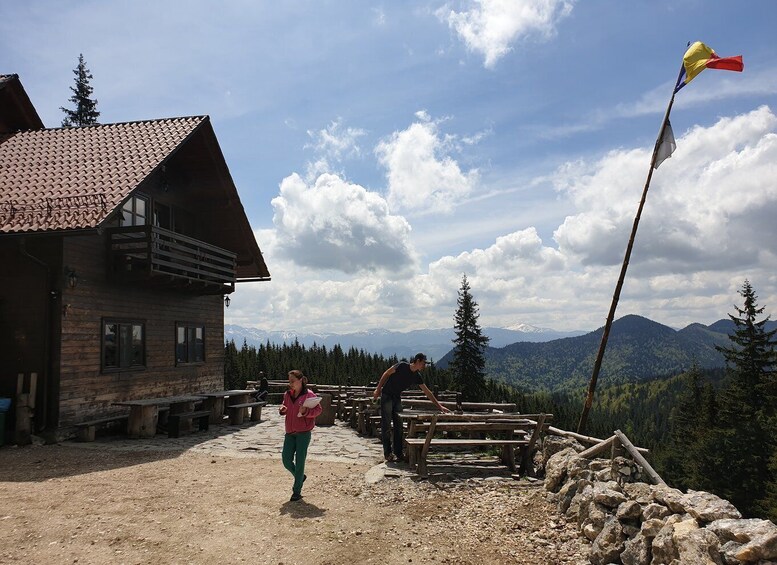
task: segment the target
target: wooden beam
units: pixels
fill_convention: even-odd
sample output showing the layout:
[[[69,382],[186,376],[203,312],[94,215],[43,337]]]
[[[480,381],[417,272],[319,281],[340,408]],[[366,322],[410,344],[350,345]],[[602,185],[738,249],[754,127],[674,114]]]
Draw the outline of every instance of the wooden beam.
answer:
[[[606,440],[602,440],[600,443],[590,447],[577,455],[581,457],[588,459],[594,458],[601,453],[606,451],[610,449],[615,439],[616,439],[614,435]]]
[[[666,483],[639,452],[638,450],[625,435],[620,430],[616,430],[614,433],[622,445],[631,455],[638,464],[641,465],[648,476],[655,484],[666,486]]]

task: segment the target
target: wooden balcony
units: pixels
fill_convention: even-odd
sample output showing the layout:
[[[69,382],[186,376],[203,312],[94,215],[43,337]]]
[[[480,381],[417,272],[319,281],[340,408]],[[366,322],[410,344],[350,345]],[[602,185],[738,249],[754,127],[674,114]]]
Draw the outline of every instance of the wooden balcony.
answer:
[[[236,278],[236,254],[229,251],[187,236],[154,226],[140,226],[113,228],[109,230],[109,256],[114,280],[180,289],[200,294],[225,294],[233,292]]]

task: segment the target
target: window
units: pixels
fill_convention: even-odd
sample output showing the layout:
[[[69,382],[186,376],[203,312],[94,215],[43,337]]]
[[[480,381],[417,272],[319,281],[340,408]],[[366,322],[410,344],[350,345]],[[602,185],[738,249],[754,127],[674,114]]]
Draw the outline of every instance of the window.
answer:
[[[106,372],[127,369],[145,369],[145,326],[144,322],[132,321],[104,320],[102,338],[102,371]]]
[[[204,355],[204,326],[195,324],[185,323],[176,323],[176,364],[201,363],[205,362]]]
[[[147,224],[148,199],[143,196],[133,196],[125,202],[122,208],[122,212],[120,218],[120,226],[142,226]]]

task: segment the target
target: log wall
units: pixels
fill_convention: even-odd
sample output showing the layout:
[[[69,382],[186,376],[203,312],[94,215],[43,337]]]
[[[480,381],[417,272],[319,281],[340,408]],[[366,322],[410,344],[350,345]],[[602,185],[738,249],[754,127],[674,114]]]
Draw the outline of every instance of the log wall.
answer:
[[[135,285],[119,285],[108,280],[106,237],[102,234],[65,238],[63,254],[64,270],[75,269],[78,281],[75,289],[65,285],[62,294],[62,329],[60,375],[60,428],[92,418],[109,415],[127,410],[111,406],[112,401],[218,390],[223,389],[223,297],[219,295],[198,295],[194,293]],[[102,323],[105,318],[145,322],[146,369],[125,371],[101,373],[101,347]],[[205,326],[205,363],[177,366],[175,362],[176,321]]]

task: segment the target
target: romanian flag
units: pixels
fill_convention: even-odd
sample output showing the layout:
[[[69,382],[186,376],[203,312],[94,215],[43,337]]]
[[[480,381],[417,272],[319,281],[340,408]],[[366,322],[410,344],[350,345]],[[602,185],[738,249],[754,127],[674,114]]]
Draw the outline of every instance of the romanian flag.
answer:
[[[685,86],[703,70],[706,68],[726,70],[742,72],[744,67],[743,63],[742,56],[720,58],[710,47],[698,41],[690,45],[683,58],[683,66],[675,89],[675,93]]]

